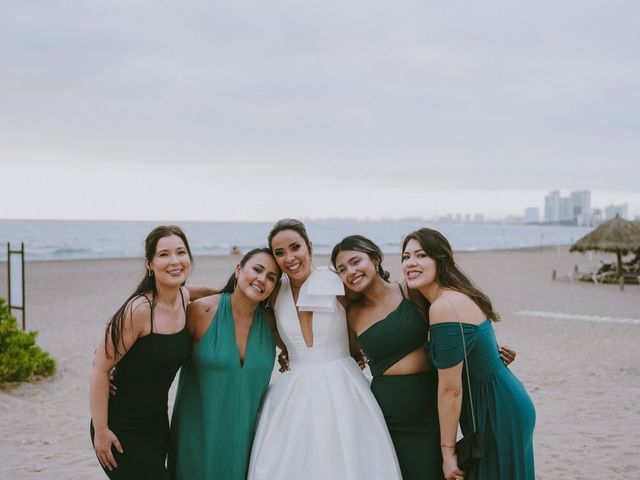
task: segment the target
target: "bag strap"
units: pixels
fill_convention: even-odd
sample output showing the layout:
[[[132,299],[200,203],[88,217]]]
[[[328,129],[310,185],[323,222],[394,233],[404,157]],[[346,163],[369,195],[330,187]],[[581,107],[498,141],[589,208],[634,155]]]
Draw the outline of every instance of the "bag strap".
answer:
[[[473,401],[471,391],[471,387],[468,363],[467,353],[463,327],[462,323],[459,318],[456,310],[453,304],[448,298],[444,298],[451,306],[454,312],[456,319],[459,323],[462,341],[463,346],[464,358],[464,363],[466,372],[468,393],[469,395],[469,404],[471,412],[473,429],[475,434],[477,431],[475,417],[473,405]]]

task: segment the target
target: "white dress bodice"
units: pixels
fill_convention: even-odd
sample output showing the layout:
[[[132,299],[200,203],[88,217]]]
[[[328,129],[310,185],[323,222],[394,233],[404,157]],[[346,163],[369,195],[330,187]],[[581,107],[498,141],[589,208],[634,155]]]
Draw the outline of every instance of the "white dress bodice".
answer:
[[[314,365],[328,361],[349,357],[348,333],[345,310],[335,297],[344,293],[344,289],[338,276],[327,269],[318,269],[313,271],[307,281],[302,285],[298,300],[298,306],[301,311],[312,311],[312,322],[313,340],[311,348],[306,345],[301,329],[291,287],[288,279],[283,277],[274,307],[278,331],[287,348],[289,356],[290,368]]]

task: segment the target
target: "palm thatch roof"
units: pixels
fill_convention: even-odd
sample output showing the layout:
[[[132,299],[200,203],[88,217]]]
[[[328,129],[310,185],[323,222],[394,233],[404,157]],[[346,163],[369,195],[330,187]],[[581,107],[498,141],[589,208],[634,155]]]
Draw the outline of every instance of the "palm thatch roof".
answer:
[[[623,219],[617,216],[613,219],[603,223],[594,230],[580,239],[570,248],[570,252],[576,251],[583,252],[590,250],[617,253],[623,255],[640,250],[640,224]]]

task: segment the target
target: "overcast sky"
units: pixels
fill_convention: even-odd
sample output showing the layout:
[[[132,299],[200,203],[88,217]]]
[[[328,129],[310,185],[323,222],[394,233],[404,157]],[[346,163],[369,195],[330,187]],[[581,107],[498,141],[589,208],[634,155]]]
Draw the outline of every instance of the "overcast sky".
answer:
[[[3,3],[0,18],[0,218],[271,220],[284,216],[317,217],[337,216],[378,217],[456,213],[521,214],[525,206],[542,206],[547,191],[592,190],[594,207],[627,202],[631,215],[640,215],[640,27],[640,3],[630,0],[539,0],[534,2],[437,0],[403,1],[267,1],[27,0]]]

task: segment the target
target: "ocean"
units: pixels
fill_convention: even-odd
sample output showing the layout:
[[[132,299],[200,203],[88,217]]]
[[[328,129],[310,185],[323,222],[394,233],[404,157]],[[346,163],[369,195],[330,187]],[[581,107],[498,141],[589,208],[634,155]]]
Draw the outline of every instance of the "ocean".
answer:
[[[454,251],[467,251],[564,245],[572,243],[590,231],[589,227],[489,223],[435,223],[418,220],[392,220],[376,221],[331,219],[333,220],[308,220],[304,222],[317,254],[329,253],[335,244],[346,235],[361,234],[375,241],[385,253],[400,253],[400,247],[403,236],[418,228],[426,226],[441,231],[450,241]],[[7,242],[11,242],[12,249],[17,249],[24,241],[26,261],[84,259],[131,258],[143,257],[143,241],[149,231],[163,222],[135,221],[80,221],[50,220],[0,220],[0,261],[7,261]],[[266,245],[266,238],[272,222],[175,222],[185,230],[194,255],[225,255],[235,244],[243,251]]]

